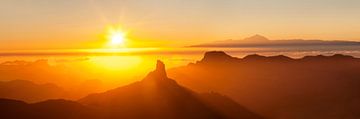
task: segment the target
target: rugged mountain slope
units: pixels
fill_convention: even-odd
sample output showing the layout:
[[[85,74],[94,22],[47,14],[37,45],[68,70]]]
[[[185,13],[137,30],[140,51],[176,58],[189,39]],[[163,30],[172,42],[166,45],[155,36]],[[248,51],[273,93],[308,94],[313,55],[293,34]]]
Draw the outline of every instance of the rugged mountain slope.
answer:
[[[210,93],[198,94],[177,84],[174,80],[168,78],[165,70],[165,66],[162,62],[158,61],[156,70],[148,74],[146,78],[141,81],[130,84],[126,86],[111,90],[103,93],[93,94],[83,98],[77,102],[62,100],[50,100],[42,102],[30,104],[20,101],[5,99],[0,99],[0,117],[8,119],[90,119],[88,118],[95,119],[262,119],[262,117],[248,110],[225,96],[215,93]]]
[[[215,52],[207,52],[202,60],[193,64],[169,70],[169,76],[174,77],[178,83],[194,90],[202,92],[207,91],[216,91],[222,94],[229,96],[248,108],[268,117],[280,119],[286,118],[299,119],[316,119],[320,118],[337,119],[349,118],[350,119],[359,118],[360,100],[360,59],[349,56],[339,54],[331,56],[309,56],[299,59],[294,59],[284,56],[274,56],[268,57],[257,55],[250,55],[243,58],[232,57],[222,52],[213,51]]]
[[[91,95],[80,100],[81,103],[96,109],[102,110],[106,117],[107,118],[137,118],[176,119],[200,119],[205,118],[209,119],[232,118],[238,118],[255,119],[262,118],[247,110],[228,98],[212,94],[201,95],[191,91],[179,85],[173,80],[168,78],[166,74],[164,65],[162,62],[158,61],[156,70],[148,74],[146,78],[139,82],[134,83],[127,86],[108,91],[104,93],[96,94]]]

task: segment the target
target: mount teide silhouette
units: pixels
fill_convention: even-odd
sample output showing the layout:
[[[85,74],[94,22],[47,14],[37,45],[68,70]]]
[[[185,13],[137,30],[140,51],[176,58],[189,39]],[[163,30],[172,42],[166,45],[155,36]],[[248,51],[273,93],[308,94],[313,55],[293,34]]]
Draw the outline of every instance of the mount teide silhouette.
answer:
[[[270,40],[264,36],[260,35],[256,34],[258,35],[256,35],[243,39],[242,42],[255,43],[260,43],[267,42]],[[235,42],[239,42],[237,41],[235,40]]]
[[[307,56],[297,59],[290,58],[282,55],[274,56],[249,55],[243,58],[232,57],[221,51],[206,52],[203,59],[195,63],[189,65],[168,70],[170,76],[175,78],[179,84],[199,92],[210,91],[215,91],[226,95],[239,102],[244,106],[267,117],[277,119],[325,119],[356,119],[360,117],[359,113],[360,105],[360,59],[345,55],[337,54],[330,56],[325,56],[321,55],[315,56]]]
[[[167,77],[164,64],[160,61],[158,61],[156,70],[150,73],[141,81],[103,93],[90,95],[80,100],[81,103],[93,108],[105,111],[105,118],[125,118],[134,119],[134,118],[141,119],[143,118],[166,119],[218,119],[231,118],[258,119],[262,118],[242,107],[227,97],[214,93],[199,94],[194,92],[179,85],[173,80]]]

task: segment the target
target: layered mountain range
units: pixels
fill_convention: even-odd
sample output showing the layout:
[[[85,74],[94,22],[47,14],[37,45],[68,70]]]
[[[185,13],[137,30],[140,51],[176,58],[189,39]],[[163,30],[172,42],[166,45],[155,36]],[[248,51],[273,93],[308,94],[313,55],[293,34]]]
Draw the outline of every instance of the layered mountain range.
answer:
[[[92,94],[77,101],[55,100],[51,100],[30,104],[20,101],[5,99],[0,99],[0,114],[2,118],[11,119],[38,119],[42,118],[61,119],[87,119],[85,118],[99,119],[181,119],[262,119],[262,117],[248,110],[229,98],[223,95],[214,92],[201,94],[192,91],[179,85],[177,82],[167,77],[165,66],[161,61],[158,61],[156,69],[148,74],[142,81],[140,81],[102,93]]]
[[[180,84],[197,91],[203,92],[206,91],[216,91],[232,98],[246,107],[269,118],[280,119],[337,119],[355,119],[360,118],[360,75],[360,59],[350,56],[340,54],[328,55],[306,56],[302,58],[296,59],[281,55],[277,56],[263,56],[255,54],[246,56],[242,58],[233,57],[221,51],[206,52],[203,58],[195,63],[190,63],[189,65],[171,69],[168,71],[170,76],[175,78]]]
[[[341,54],[308,56],[296,59],[282,55],[274,56],[248,55],[242,58],[233,57],[221,51],[205,52],[203,59],[185,66],[165,70],[165,65],[159,60],[156,69],[148,74],[143,80],[101,93],[94,93],[75,101],[59,99],[48,100],[45,94],[62,94],[62,90],[55,85],[47,84],[40,85],[26,81],[18,80],[0,83],[2,98],[12,98],[0,100],[0,115],[8,119],[37,119],[41,118],[64,119],[80,119],[84,118],[105,119],[125,118],[123,119],[146,118],[166,119],[171,118],[184,118],[247,119],[258,119],[262,118],[283,119],[360,119],[360,79],[360,59],[355,57]],[[34,100],[46,100],[34,103]],[[55,98],[60,95],[55,95],[49,98]],[[25,102],[11,99],[25,100]],[[196,93],[198,92],[211,92],[209,93]],[[170,78],[173,77],[176,81]]]

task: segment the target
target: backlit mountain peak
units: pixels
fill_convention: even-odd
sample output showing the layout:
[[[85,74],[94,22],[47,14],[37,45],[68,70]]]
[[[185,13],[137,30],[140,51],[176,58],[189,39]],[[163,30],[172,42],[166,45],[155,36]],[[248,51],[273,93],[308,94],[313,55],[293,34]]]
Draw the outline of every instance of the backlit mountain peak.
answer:
[[[261,35],[256,34],[256,35],[243,39],[246,41],[252,41],[256,42],[263,41],[268,41],[269,39]]]

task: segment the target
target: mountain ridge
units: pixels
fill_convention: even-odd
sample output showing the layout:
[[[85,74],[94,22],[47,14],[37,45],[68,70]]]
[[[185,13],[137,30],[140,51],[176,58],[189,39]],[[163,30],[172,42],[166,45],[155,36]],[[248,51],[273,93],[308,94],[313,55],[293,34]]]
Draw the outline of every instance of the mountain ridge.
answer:
[[[266,56],[257,54],[250,54],[245,56],[241,58],[235,57],[229,55],[223,51],[209,51],[205,53],[203,58],[195,63],[230,63],[240,61],[256,61],[260,60],[275,61],[300,61],[307,61],[311,60],[316,61],[322,60],[320,61],[327,60],[353,60],[360,59],[349,55],[340,54],[324,55],[318,55],[308,56],[304,56],[300,58],[293,58],[283,55]]]
[[[10,81],[0,81],[0,98],[6,98],[22,100],[28,102],[34,102],[43,101],[48,99],[59,98],[65,98],[66,96],[66,91],[62,88],[57,86],[57,85],[49,83],[43,84],[37,84],[31,81],[25,80],[12,80]]]
[[[338,54],[328,55],[305,56],[301,58],[293,58],[282,55],[273,56],[249,55],[241,58],[233,57],[222,51],[208,51],[206,57],[188,65],[174,68],[168,70],[170,76],[175,78],[179,84],[198,92],[215,91],[228,96],[244,106],[268,118],[281,119],[285,118],[316,119],[322,118],[333,119],[340,119],[344,118],[355,119],[359,118],[360,116],[356,114],[360,108],[360,102],[359,87],[360,59],[349,55]]]
[[[151,72],[141,81],[136,82],[123,87],[120,87],[100,94],[90,95],[79,100],[82,104],[95,108],[104,109],[109,109],[113,112],[105,117],[116,118],[165,118],[180,119],[185,118],[189,119],[208,118],[213,119],[230,118],[234,119],[240,117],[252,119],[252,118],[257,119],[263,118],[238,105],[233,105],[234,107],[228,109],[226,108],[218,108],[223,106],[215,103],[219,103],[223,100],[215,100],[207,99],[203,96],[179,85],[172,79],[168,78],[165,70],[165,66],[162,61],[157,61],[157,68]],[[235,102],[223,97],[224,101],[235,104]],[[218,95],[210,94],[207,96],[220,98]],[[112,115],[113,113],[122,113],[124,115]],[[236,114],[240,111],[242,115]],[[138,110],[134,112],[130,110]],[[121,105],[121,108],[117,107]]]
[[[9,99],[0,99],[0,114],[3,118],[12,119],[39,119],[43,118],[60,119],[85,119],[89,118],[96,119],[169,119],[200,119],[204,118],[209,119],[237,119],[241,118],[248,119],[264,119],[264,118],[242,106],[226,96],[216,93],[197,93],[178,84],[175,80],[168,78],[164,63],[158,60],[155,70],[149,73],[143,80],[120,87],[101,93],[91,94],[77,101],[71,101],[62,99],[50,100],[34,103],[30,103]]]

